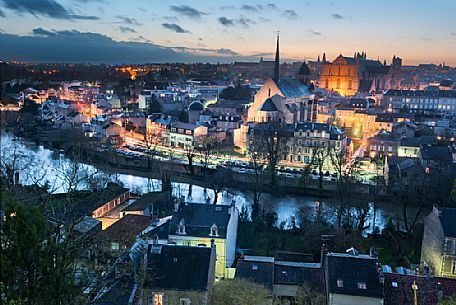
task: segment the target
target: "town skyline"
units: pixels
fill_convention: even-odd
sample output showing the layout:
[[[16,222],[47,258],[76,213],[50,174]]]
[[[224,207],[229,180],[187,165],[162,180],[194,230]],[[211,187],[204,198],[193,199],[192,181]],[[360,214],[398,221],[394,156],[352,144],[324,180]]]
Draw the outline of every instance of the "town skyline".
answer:
[[[387,1],[383,4],[388,14],[388,22],[381,17],[383,12],[373,3],[364,4],[361,10],[359,1],[344,2],[344,6],[330,1],[296,3],[292,1],[264,3],[232,1],[229,6],[215,0],[209,4],[196,1],[175,1],[167,3],[136,1],[128,5],[119,1],[106,2],[99,0],[46,0],[37,5],[31,0],[12,1],[2,0],[0,4],[0,16],[2,23],[0,34],[0,43],[9,46],[0,52],[1,60],[55,62],[80,62],[118,64],[139,64],[149,62],[227,62],[266,59],[273,59],[275,34],[280,29],[282,61],[315,60],[324,53],[329,61],[341,54],[352,57],[355,52],[366,52],[369,58],[390,61],[394,54],[403,58],[405,66],[423,63],[445,64],[456,67],[456,55],[452,51],[456,45],[456,23],[451,16],[456,4],[445,0],[413,6],[411,1]],[[371,14],[365,11],[380,12]]]

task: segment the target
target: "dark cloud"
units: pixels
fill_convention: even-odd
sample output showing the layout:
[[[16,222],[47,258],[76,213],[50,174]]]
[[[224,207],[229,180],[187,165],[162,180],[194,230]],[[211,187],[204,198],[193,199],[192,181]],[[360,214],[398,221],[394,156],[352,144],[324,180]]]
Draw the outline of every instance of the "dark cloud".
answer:
[[[141,23],[134,18],[130,17],[117,15],[116,18],[120,20],[121,23],[123,23],[131,25],[136,25],[138,26],[143,24]]]
[[[235,25],[234,20],[235,19],[230,19],[226,17],[223,16],[218,18],[219,23],[220,23],[225,26],[233,26]]]
[[[0,8],[0,17],[4,17],[3,18],[7,16],[5,14]]]
[[[32,34],[34,35],[43,36],[52,36],[56,35],[56,33],[46,30],[40,27],[41,28],[36,28],[32,30]]]
[[[344,19],[344,16],[341,15],[337,13],[335,13],[331,15],[332,18],[337,19]]]
[[[164,28],[173,31],[177,33],[191,33],[187,30],[183,29],[180,25],[173,23],[163,23],[162,26]]]
[[[86,33],[73,30],[48,30],[42,29],[42,33],[48,32],[49,36],[37,35],[22,36],[0,33],[0,45],[9,47],[1,49],[2,60],[12,60],[46,62],[100,63],[115,64],[129,64],[153,62],[161,63],[166,62],[225,62],[258,60],[256,57],[242,56],[232,50],[223,48],[218,49],[190,48],[164,47],[150,42],[147,38],[140,36],[133,38],[138,41],[115,41],[110,37],[96,33]]]
[[[219,23],[226,27],[233,27],[237,25],[247,28],[248,27],[251,25],[256,24],[256,22],[248,18],[242,17],[238,19],[231,19],[223,16],[218,18]]]
[[[306,30],[306,32],[311,36],[321,36],[322,34],[321,32],[315,31],[311,29]]]
[[[34,15],[36,17],[42,16],[54,18],[59,19],[67,19],[96,20],[100,18],[96,16],[77,15],[66,9],[60,4],[53,0],[0,0],[4,7],[14,11],[20,14],[27,13]]]
[[[230,49],[224,48],[217,49],[201,48],[180,47],[179,47],[170,47],[174,50],[181,51],[187,51],[198,52],[215,54],[219,55],[234,56],[240,56],[240,54]]]
[[[200,11],[194,8],[187,5],[176,6],[172,5],[171,4],[170,9],[173,11],[179,14],[190,18],[197,19],[201,18],[203,15],[207,15],[207,13]]]
[[[251,12],[255,12],[258,11],[258,8],[254,6],[250,5],[242,5],[240,8],[240,9]]]
[[[278,8],[275,4],[271,3],[268,3],[267,6],[269,9],[278,9]]]
[[[120,26],[119,29],[122,33],[136,33],[138,32],[134,29],[133,28],[124,26]]]
[[[288,9],[283,12],[283,16],[286,18],[291,19],[297,19],[299,16],[298,15],[294,10]]]

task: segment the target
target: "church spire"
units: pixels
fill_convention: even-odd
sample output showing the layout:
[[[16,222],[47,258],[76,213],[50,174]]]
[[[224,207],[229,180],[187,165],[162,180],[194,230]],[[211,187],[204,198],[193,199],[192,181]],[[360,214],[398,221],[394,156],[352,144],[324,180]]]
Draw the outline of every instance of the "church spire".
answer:
[[[273,77],[275,81],[279,80],[280,74],[280,65],[279,48],[279,31],[277,34],[277,41],[275,59],[274,69],[274,73]]]

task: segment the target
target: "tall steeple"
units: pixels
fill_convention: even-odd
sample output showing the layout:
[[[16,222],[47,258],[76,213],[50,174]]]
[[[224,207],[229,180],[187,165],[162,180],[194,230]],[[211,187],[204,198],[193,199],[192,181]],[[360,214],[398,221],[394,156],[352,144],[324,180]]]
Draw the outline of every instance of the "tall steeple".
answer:
[[[278,81],[280,76],[280,65],[279,48],[279,31],[277,34],[277,41],[275,59],[274,68],[274,72],[273,76],[274,80]]]

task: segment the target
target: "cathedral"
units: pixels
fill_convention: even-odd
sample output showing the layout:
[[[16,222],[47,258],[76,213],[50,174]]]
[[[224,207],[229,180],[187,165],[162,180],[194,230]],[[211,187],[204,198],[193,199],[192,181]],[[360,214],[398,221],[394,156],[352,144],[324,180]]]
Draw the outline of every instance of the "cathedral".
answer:
[[[368,93],[372,91],[382,90],[397,89],[400,81],[400,75],[402,64],[402,59],[394,55],[391,66],[386,65],[386,61],[383,63],[377,60],[371,60],[367,59],[366,52],[357,53],[352,57],[347,57],[340,55],[331,63],[325,61],[320,76],[319,87],[331,91],[336,91],[343,96],[351,96],[360,93]]]
[[[245,149],[246,143],[246,136],[250,127],[257,123],[272,121],[276,121],[289,124],[312,121],[314,115],[312,112],[313,109],[312,104],[314,97],[312,90],[313,86],[310,82],[310,77],[311,71],[305,62],[303,62],[297,74],[294,78],[280,78],[280,69],[279,37],[277,37],[277,43],[275,56],[273,76],[265,81],[262,87],[256,94],[254,98],[253,104],[249,107],[247,121],[237,130],[235,130],[234,137],[235,146]]]

